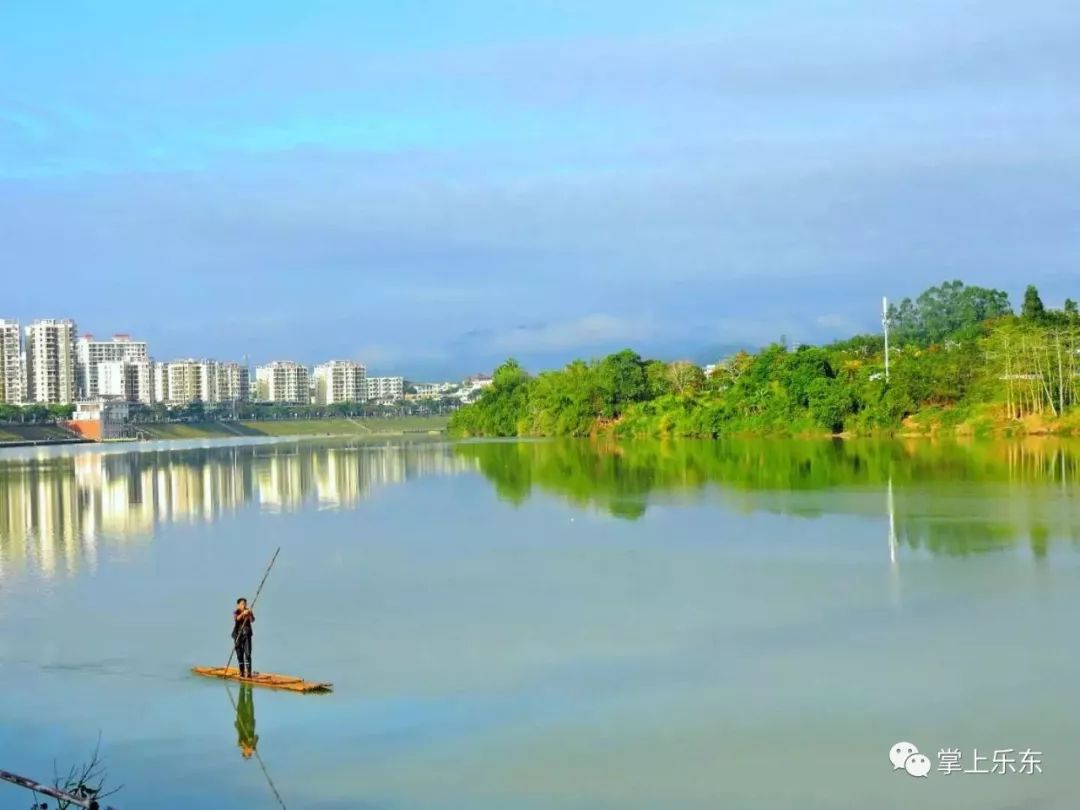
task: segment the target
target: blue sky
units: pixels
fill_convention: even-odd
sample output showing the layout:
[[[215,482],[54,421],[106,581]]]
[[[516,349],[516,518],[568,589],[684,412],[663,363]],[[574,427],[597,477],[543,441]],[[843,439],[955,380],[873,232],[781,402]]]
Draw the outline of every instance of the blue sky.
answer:
[[[1080,13],[1072,0],[912,0],[902,4],[866,2],[560,0],[420,2],[73,2],[57,5],[13,0],[0,9],[0,178],[1,318],[74,317],[84,331],[145,336],[156,357],[358,358],[375,370],[426,378],[484,370],[511,353],[537,369],[628,345],[665,357],[701,357],[730,345],[829,338],[875,327],[881,294],[899,298],[950,278],[1005,288],[1017,302],[1024,285],[1036,282],[1049,305],[1080,293]]]

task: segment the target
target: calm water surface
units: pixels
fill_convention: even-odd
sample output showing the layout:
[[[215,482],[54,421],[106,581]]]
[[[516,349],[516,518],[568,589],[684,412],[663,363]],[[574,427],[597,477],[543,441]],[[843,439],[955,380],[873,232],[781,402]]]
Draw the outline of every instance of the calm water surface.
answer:
[[[269,779],[288,807],[406,810],[646,810],[690,808],[1075,808],[1077,801],[1080,591],[1080,448],[1051,442],[962,446],[777,441],[600,447],[586,443],[369,444],[272,442],[0,451],[0,767],[40,778],[89,754],[99,735],[119,808],[250,808],[279,806]],[[258,762],[238,748],[236,690],[187,675],[189,666],[225,664],[234,598],[251,595],[275,546],[282,553],[257,606],[255,668],[333,681],[332,696],[254,691]],[[891,769],[887,750],[898,740],[912,741],[936,762],[940,748],[961,749],[965,769],[997,749],[1041,751],[1043,774],[941,774],[918,780]],[[30,795],[0,783],[0,807],[28,808]]]

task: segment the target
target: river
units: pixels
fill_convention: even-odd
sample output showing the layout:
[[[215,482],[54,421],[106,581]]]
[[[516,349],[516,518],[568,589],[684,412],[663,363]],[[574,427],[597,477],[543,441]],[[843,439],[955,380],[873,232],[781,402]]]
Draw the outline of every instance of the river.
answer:
[[[583,442],[381,442],[253,441],[4,450],[0,459],[0,768],[42,779],[88,758],[98,740],[117,808],[274,808],[298,808],[387,810],[669,810],[717,808],[1073,808],[1080,756],[1077,627],[1080,616],[1080,446],[1046,440],[961,445],[924,442],[755,441],[594,444]],[[237,710],[238,690],[189,675],[190,666],[225,664],[234,599],[252,595],[275,548],[280,556],[255,609],[254,668],[334,682],[330,696],[254,690]],[[889,763],[890,748],[899,741],[914,743],[931,761],[930,775],[916,779]],[[0,782],[0,807],[28,808],[31,796]],[[244,757],[241,738],[251,716],[257,756]],[[945,771],[955,750],[961,770]]]

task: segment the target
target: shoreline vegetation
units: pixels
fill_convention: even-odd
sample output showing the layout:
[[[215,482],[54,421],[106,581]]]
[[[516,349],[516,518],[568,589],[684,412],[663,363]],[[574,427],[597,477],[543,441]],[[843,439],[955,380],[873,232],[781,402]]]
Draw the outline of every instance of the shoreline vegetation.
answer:
[[[886,381],[884,336],[865,334],[825,345],[789,347],[784,339],[753,354],[744,351],[717,362],[710,374],[691,362],[647,360],[628,348],[592,362],[576,360],[562,369],[530,376],[513,358],[500,365],[481,397],[450,416],[449,433],[456,437],[615,437],[620,438],[774,436],[810,437],[901,436],[910,437],[967,436],[1080,435],[1080,315],[1076,302],[1067,298],[1061,310],[1046,309],[1035,286],[1027,287],[1019,314],[1014,312],[1006,292],[950,281],[890,307],[889,375]]]

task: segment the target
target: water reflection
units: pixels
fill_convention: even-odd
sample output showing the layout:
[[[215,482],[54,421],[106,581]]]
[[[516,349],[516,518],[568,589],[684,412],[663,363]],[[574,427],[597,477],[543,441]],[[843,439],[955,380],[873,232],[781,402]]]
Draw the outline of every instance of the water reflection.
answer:
[[[75,452],[44,457],[18,456],[0,462],[0,575],[29,568],[48,576],[96,565],[99,542],[145,542],[162,524],[215,520],[248,504],[270,511],[353,507],[378,486],[405,482],[417,476],[481,472],[502,499],[520,505],[538,490],[630,521],[643,517],[651,504],[711,498],[739,512],[763,511],[811,518],[840,514],[877,519],[894,575],[904,548],[958,556],[1025,545],[1036,558],[1046,555],[1055,541],[1080,542],[1080,509],[1073,498],[1080,475],[1080,443],[1045,440],[962,445],[925,442],[744,441],[606,444],[591,442],[408,443],[395,445],[298,443],[132,452]]]
[[[886,516],[890,566],[898,565],[898,546],[938,553],[964,555],[1026,544],[1037,558],[1046,554],[1052,537],[1080,543],[1080,509],[1073,503],[1080,466],[1080,443],[1046,439],[989,443],[936,443],[925,441],[818,441],[742,440],[722,442],[660,442],[609,444],[584,442],[520,443],[467,443],[456,446],[457,455],[474,460],[504,500],[522,504],[536,488],[630,521],[644,516],[650,503],[682,500],[710,488],[740,512],[766,511],[814,518],[829,514]]]
[[[286,806],[258,749],[259,737],[256,731],[255,711],[253,690],[250,684],[240,684],[237,699],[233,698],[231,690],[226,683],[226,692],[235,712],[234,726],[237,736],[237,745],[244,760],[249,760],[254,756],[270,791],[279,805],[284,810]]]
[[[250,685],[242,684],[239,688],[239,692],[236,704],[236,713],[235,726],[237,734],[237,745],[245,759],[249,758],[256,752],[259,738],[256,732],[256,727],[253,691]]]
[[[0,575],[31,565],[47,576],[96,564],[98,544],[102,539],[137,542],[152,537],[158,525],[177,522],[211,522],[249,503],[271,511],[295,510],[311,503],[323,508],[353,507],[375,487],[404,482],[417,475],[452,474],[475,470],[476,461],[456,455],[443,445],[417,443],[396,446],[291,444],[112,453],[96,452],[43,457],[21,457],[0,462]]]

